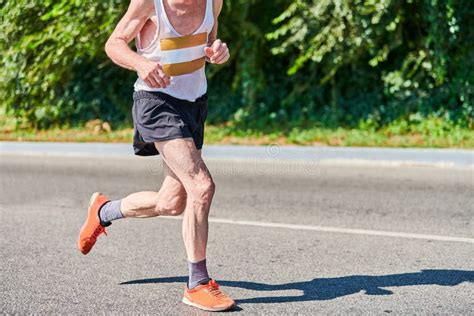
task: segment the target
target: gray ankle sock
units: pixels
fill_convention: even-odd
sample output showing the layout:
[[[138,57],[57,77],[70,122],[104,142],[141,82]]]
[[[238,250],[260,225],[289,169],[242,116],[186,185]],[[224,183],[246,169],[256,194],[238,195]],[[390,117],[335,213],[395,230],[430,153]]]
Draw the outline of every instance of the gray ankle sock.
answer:
[[[207,269],[206,260],[206,259],[202,260],[202,261],[195,263],[188,261],[189,277],[188,286],[189,290],[201,284],[205,284],[210,280]]]
[[[103,205],[100,210],[99,213],[99,217],[102,225],[103,224],[110,224],[111,221],[123,218],[124,217],[120,209],[121,204],[121,200],[113,200],[115,201],[110,201]]]

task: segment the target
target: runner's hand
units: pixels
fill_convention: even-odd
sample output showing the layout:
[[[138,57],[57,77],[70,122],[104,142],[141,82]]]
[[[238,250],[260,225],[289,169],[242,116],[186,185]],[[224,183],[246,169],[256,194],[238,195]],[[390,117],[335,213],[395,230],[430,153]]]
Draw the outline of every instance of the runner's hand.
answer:
[[[226,62],[227,62],[230,57],[229,49],[228,48],[226,43],[223,43],[220,39],[216,39],[210,47],[206,47],[205,49],[205,53],[208,59],[208,61],[214,64],[222,64]]]
[[[158,63],[148,60],[146,60],[138,65],[137,70],[138,76],[149,86],[153,88],[165,88],[170,85],[170,77],[163,71],[162,66]]]

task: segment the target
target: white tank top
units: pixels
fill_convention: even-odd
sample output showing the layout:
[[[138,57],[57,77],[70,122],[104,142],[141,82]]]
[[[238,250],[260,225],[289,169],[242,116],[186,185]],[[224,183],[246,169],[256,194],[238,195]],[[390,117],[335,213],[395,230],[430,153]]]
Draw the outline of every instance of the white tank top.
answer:
[[[135,91],[145,90],[146,91],[159,91],[180,99],[188,100],[193,102],[207,92],[207,82],[205,74],[205,53],[204,49],[207,45],[208,40],[208,36],[214,25],[213,4],[213,0],[206,0],[206,6],[205,15],[202,23],[194,33],[190,35],[184,36],[178,33],[174,28],[169,20],[163,5],[163,0],[154,0],[158,24],[156,34],[150,45],[146,47],[141,47],[140,39],[137,35],[136,43],[137,53],[152,61],[159,62],[162,66],[164,70],[171,78],[171,84],[165,88],[154,88],[150,87],[139,77],[134,86]]]

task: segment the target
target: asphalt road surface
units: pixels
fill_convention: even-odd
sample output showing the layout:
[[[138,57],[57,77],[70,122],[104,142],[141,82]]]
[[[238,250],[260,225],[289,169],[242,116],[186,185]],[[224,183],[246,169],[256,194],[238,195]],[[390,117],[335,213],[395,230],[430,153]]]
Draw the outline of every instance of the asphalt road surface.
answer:
[[[474,310],[474,168],[463,168],[354,166],[296,162],[266,162],[235,160],[213,160],[208,163],[217,185],[217,191],[211,214],[208,259],[210,273],[238,303],[236,313],[245,314],[406,314],[472,314]],[[91,253],[84,257],[76,248],[76,237],[85,218],[90,193],[99,190],[114,199],[135,191],[158,190],[162,176],[158,158],[138,158],[62,157],[1,155],[1,185],[0,222],[1,252],[0,313],[102,313],[191,314],[205,314],[180,302],[187,271],[179,218],[128,219],[116,222],[108,229],[109,237],[102,236]]]

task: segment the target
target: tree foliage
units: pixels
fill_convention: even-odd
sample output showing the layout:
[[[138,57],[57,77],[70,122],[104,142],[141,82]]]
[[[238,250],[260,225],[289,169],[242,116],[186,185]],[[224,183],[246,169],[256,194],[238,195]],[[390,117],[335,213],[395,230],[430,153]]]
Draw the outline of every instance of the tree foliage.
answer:
[[[113,29],[114,23],[126,7],[118,0],[86,1],[19,0],[6,2],[1,9],[2,23],[2,33],[1,44],[4,54],[2,58],[2,77],[6,78],[2,83],[2,101],[15,116],[38,127],[46,127],[85,120],[102,116],[106,119],[123,119],[123,115],[128,109],[123,101],[128,98],[131,76],[113,67],[104,54],[103,47],[107,37]]]
[[[453,122],[472,127],[474,107],[474,2],[467,0],[280,0],[271,1],[238,0],[225,2],[220,22],[220,36],[231,46],[232,58],[226,66],[208,66],[210,86],[210,122],[217,123],[232,121],[237,126],[264,129],[315,125],[334,126],[338,125],[374,128],[402,120],[415,122],[428,116],[443,117]],[[131,93],[136,74],[113,65],[104,54],[103,45],[128,5],[124,1],[114,0],[93,1],[89,0],[19,0],[5,2],[0,10],[2,31],[0,36],[2,80],[0,96],[8,114],[17,118],[19,123],[24,122],[40,128],[66,124],[73,125],[98,117],[118,124],[130,122]]]
[[[309,1],[295,0],[274,22],[279,27],[266,37],[279,43],[272,50],[273,54],[285,56],[291,61],[287,72],[295,81],[288,99],[288,104],[293,104],[304,95],[308,97],[306,105],[312,105],[306,110],[308,120],[316,113],[330,116],[338,123],[348,124],[364,117],[377,124],[383,124],[411,113],[447,115],[452,119],[468,121],[472,119],[474,94],[474,56],[472,48],[474,41],[474,3],[470,1],[440,0],[319,0]],[[309,102],[321,94],[323,99],[313,104]],[[302,114],[295,108],[298,117]]]

